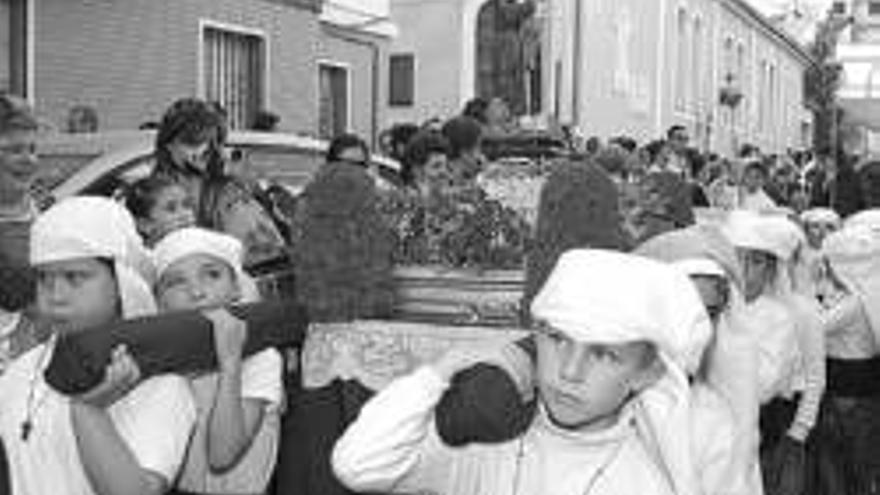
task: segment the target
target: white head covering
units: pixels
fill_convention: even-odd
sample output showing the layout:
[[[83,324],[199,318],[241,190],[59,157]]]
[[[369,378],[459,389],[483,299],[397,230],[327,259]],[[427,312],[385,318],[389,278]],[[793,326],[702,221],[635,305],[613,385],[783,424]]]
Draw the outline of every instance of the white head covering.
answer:
[[[693,257],[695,258],[686,258],[672,262],[672,266],[679,270],[687,276],[712,276],[721,277],[726,279],[728,275],[726,270],[717,262],[707,257],[701,258]]]
[[[722,231],[728,239],[735,247],[765,251],[784,261],[789,260],[798,248],[804,241],[804,235],[800,228],[786,217],[779,215],[763,215],[753,212],[741,210],[732,211],[722,227]]]
[[[669,263],[687,275],[710,275],[726,277],[731,283],[728,306],[715,323],[715,339],[706,351],[703,366],[702,384],[725,398],[733,415],[736,432],[732,456],[729,461],[728,488],[731,493],[748,493],[758,495],[763,494],[758,458],[759,442],[758,346],[752,331],[743,315],[744,302],[740,291],[742,286],[740,269],[733,247],[717,229],[699,226],[667,233],[657,237],[639,247],[636,253]]]
[[[153,258],[156,266],[157,278],[161,276],[170,265],[184,257],[194,254],[206,254],[222,260],[233,269],[242,294],[241,302],[253,302],[259,299],[257,287],[254,281],[243,269],[243,261],[244,251],[242,243],[236,238],[219,232],[197,227],[187,227],[173,232],[164,237],[153,249]]]
[[[800,215],[800,219],[803,224],[824,224],[839,227],[841,223],[841,218],[835,211],[829,208],[813,208],[805,211]]]
[[[875,341],[880,342],[880,229],[865,223],[858,223],[854,225],[846,224],[843,229],[829,235],[822,247],[834,273],[849,291],[861,299],[875,337]]]
[[[31,228],[30,251],[30,263],[34,265],[84,258],[106,258],[113,261],[120,295],[123,317],[128,318],[155,314],[156,306],[150,288],[153,273],[151,264],[135,225],[133,218],[123,206],[108,198],[100,197],[80,196],[62,200],[37,218]]]
[[[656,384],[640,393],[636,400],[639,421],[646,438],[662,459],[669,474],[676,494],[687,495],[696,494],[696,478],[688,438],[690,415],[689,387],[684,370],[696,369],[711,332],[711,323],[694,285],[684,274],[668,265],[646,258],[613,251],[578,249],[564,253],[531,306],[533,317],[544,321],[578,341],[594,343],[622,343],[636,341],[648,341],[657,345],[667,370],[665,376]]]
[[[844,221],[844,227],[848,227],[862,225],[874,228],[880,228],[880,209],[875,208],[861,211],[850,216]]]

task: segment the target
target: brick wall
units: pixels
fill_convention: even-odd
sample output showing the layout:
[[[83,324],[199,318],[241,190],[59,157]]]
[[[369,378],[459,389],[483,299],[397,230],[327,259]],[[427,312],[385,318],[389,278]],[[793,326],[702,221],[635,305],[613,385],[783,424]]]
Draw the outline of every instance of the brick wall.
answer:
[[[176,98],[198,94],[198,51],[200,18],[265,32],[269,50],[269,88],[267,108],[281,116],[281,128],[286,131],[312,133],[317,129],[317,76],[315,58],[321,47],[321,27],[315,11],[293,7],[288,4],[263,0],[41,0],[36,3],[35,48],[35,94],[38,111],[51,122],[64,129],[68,110],[77,103],[97,108],[101,129],[131,129],[148,120],[157,120],[166,106]]]

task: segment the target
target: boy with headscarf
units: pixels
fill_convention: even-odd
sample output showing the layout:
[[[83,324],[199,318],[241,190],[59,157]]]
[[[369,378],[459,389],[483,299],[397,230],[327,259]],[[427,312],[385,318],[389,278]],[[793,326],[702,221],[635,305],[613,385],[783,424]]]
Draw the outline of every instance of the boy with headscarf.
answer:
[[[0,379],[0,432],[9,453],[13,491],[18,495],[66,494],[79,495],[119,493],[156,495],[164,492],[176,478],[195,419],[195,409],[187,383],[180,376],[162,375],[138,384],[139,370],[125,348],[116,348],[102,384],[80,397],[66,397],[48,386],[42,374],[52,357],[55,337],[16,359]],[[37,297],[38,317],[45,319],[55,335],[68,334],[121,319],[149,315],[156,311],[149,284],[151,265],[146,257],[132,218],[122,206],[106,198],[74,197],[57,204],[36,220],[31,230],[30,259],[38,274]]]
[[[742,273],[733,247],[715,227],[699,225],[664,234],[650,240],[637,248],[636,253],[670,263],[687,275],[695,285],[713,322],[714,332],[699,367],[692,375],[691,385],[694,413],[695,460],[700,474],[701,487],[706,494],[762,494],[763,490],[758,455],[759,434],[758,425],[757,341],[743,316]]]
[[[690,407],[687,381],[682,370],[697,361],[692,332],[708,340],[709,321],[694,287],[685,276],[666,265],[648,259],[610,251],[582,249],[565,252],[532,304],[532,314],[538,322],[536,372],[540,410],[523,436],[498,445],[452,448],[442,445],[435,431],[433,411],[453,375],[486,357],[451,354],[393,383],[369,402],[336,445],[333,456],[334,469],[342,481],[355,490],[427,491],[442,493],[667,494],[690,495],[698,492],[688,433]]]
[[[230,235],[190,226],[171,233],[156,245],[154,252],[157,273],[156,296],[161,312],[203,309],[214,323],[214,346],[218,361],[218,371],[189,376],[198,414],[196,427],[177,485],[181,493],[214,494],[255,494],[264,492],[274,468],[278,442],[280,410],[283,402],[282,357],[276,349],[270,348],[245,358],[242,354],[247,332],[243,323],[221,308],[230,304],[257,301],[259,297],[255,283],[243,270],[243,245]]]

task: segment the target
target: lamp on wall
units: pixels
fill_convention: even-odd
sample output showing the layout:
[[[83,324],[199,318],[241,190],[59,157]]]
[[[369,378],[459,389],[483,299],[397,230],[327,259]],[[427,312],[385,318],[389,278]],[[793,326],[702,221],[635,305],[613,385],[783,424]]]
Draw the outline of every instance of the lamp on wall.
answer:
[[[743,93],[739,86],[735,83],[736,77],[731,73],[727,73],[724,84],[719,88],[719,100],[721,104],[728,107],[732,110],[738,107],[744,97]]]

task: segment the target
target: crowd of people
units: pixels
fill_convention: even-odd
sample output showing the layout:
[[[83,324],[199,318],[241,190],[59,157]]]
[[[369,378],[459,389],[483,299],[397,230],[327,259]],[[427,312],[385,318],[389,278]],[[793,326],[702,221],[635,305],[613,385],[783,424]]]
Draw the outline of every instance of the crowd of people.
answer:
[[[686,127],[673,126],[664,138],[641,146],[632,138],[591,139],[555,160],[541,189],[534,226],[480,189],[483,138],[512,131],[502,102],[476,100],[449,121],[395,127],[383,139],[383,149],[402,163],[398,184],[378,181],[366,142],[350,134],[333,139],[322,166],[296,202],[234,175],[225,166],[226,121],[221,107],[195,98],[184,98],[170,105],[156,131],[154,172],[109,198],[82,196],[60,199],[42,210],[33,197],[38,123],[27,103],[11,95],[0,95],[0,490],[1,494],[314,494],[385,493],[771,495],[880,494],[880,212],[833,210],[841,176],[827,166],[827,153],[771,156],[750,145],[730,159],[692,150]],[[245,352],[251,328],[228,308],[270,297],[252,276],[281,257],[296,271],[294,296],[315,324],[394,316],[393,265],[402,262],[522,268],[525,274],[520,323],[529,336],[498,346],[452,350],[377,391],[352,380],[337,380],[322,388],[305,387],[297,347]],[[123,321],[198,310],[211,326],[214,369],[143,376],[134,352],[124,344],[114,348],[100,384],[80,395],[65,395],[44,377],[63,339]],[[856,205],[873,206],[872,163],[859,167]]]

